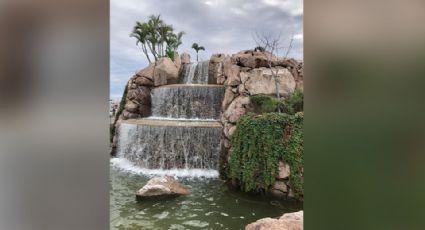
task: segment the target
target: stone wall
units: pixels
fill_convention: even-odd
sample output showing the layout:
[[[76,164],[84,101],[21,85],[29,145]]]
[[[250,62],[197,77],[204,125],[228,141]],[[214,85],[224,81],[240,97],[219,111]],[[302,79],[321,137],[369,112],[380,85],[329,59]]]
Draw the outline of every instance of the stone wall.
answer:
[[[231,147],[230,139],[236,128],[236,124],[240,117],[248,112],[252,111],[253,107],[250,100],[250,96],[259,94],[276,96],[276,86],[272,71],[278,75],[279,85],[278,83],[280,97],[286,97],[297,89],[303,90],[303,63],[299,62],[294,59],[285,59],[272,56],[266,52],[247,50],[232,55],[214,54],[210,59],[209,71],[210,79],[215,79],[217,84],[221,84],[225,86],[225,96],[222,104],[223,114],[221,120],[223,127],[222,154],[221,160],[222,164],[226,165],[229,159],[229,155]],[[272,191],[274,195],[292,195],[288,186],[289,166],[284,162],[280,162],[279,165],[280,172],[275,185]]]

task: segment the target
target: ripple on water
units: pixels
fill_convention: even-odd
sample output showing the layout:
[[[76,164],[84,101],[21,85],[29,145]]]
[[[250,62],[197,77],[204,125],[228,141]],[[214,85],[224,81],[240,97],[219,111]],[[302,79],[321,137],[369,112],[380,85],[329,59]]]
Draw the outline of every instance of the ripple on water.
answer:
[[[135,198],[135,192],[142,187],[151,177],[118,169],[111,166],[111,174],[110,181],[111,185],[110,198],[110,223],[111,229],[123,230],[170,229],[243,229],[247,224],[255,221],[260,218],[281,216],[283,213],[297,211],[303,207],[299,205],[284,204],[277,206],[271,204],[270,200],[262,198],[258,196],[250,196],[242,193],[234,192],[227,190],[222,181],[218,179],[204,178],[178,178],[178,181],[190,189],[192,195],[179,197],[172,199],[137,202]]]
[[[183,226],[184,225],[195,227],[198,227],[203,228],[208,226],[209,224],[208,222],[204,222],[199,220],[189,220],[191,221],[187,221],[183,222]]]

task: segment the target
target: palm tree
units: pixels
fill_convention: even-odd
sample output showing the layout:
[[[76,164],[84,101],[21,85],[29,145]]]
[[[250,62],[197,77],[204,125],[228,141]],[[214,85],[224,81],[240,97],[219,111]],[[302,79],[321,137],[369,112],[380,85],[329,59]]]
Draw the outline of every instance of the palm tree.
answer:
[[[151,54],[156,62],[161,57],[167,56],[173,59],[176,51],[178,47],[182,44],[182,37],[184,34],[184,32],[180,32],[175,34],[172,26],[167,24],[163,22],[159,15],[150,15],[148,21],[143,23],[137,22],[130,36],[136,38],[136,45],[141,44],[143,53],[144,53],[150,63],[152,63],[150,57]]]
[[[205,48],[203,46],[199,46],[197,43],[193,43],[192,46],[193,49],[195,49],[197,56],[196,55],[197,58],[197,62],[198,60],[198,54],[199,50],[204,50],[205,52]]]
[[[130,35],[131,37],[135,37],[137,39],[136,44],[137,45],[141,44],[143,53],[144,53],[150,64],[151,62],[148,52],[147,47],[148,28],[148,24],[144,23],[137,22],[135,27],[134,27],[133,31]]]

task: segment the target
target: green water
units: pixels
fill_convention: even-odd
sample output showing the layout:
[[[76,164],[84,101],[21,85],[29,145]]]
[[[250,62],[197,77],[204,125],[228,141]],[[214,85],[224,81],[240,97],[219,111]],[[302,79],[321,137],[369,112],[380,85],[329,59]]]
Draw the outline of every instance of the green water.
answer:
[[[163,200],[137,202],[135,198],[135,192],[142,187],[149,179],[148,177],[129,173],[111,166],[110,183],[111,187],[110,194],[110,221],[111,229],[227,229],[231,230],[242,229],[248,224],[264,217],[277,217],[287,212],[293,212],[302,209],[302,204],[291,201],[279,201],[259,196],[253,196],[238,192],[228,190],[221,180],[217,179],[201,179],[200,178],[177,179],[191,191],[192,195]]]

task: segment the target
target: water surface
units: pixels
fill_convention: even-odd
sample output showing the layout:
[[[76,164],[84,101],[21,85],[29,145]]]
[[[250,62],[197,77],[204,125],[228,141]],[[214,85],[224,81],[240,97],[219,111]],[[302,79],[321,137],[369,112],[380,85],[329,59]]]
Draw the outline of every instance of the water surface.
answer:
[[[242,229],[248,224],[258,219],[266,217],[278,217],[287,212],[293,212],[302,209],[302,204],[291,201],[279,201],[259,196],[255,196],[233,191],[229,191],[222,181],[216,178],[178,178],[178,180],[190,190],[192,194],[188,196],[179,197],[172,199],[156,200],[137,202],[135,198],[135,192],[143,186],[149,179],[149,177],[122,170],[114,166],[111,166],[110,183],[111,187],[110,194],[110,221],[111,229],[223,229],[227,229],[231,230]]]

